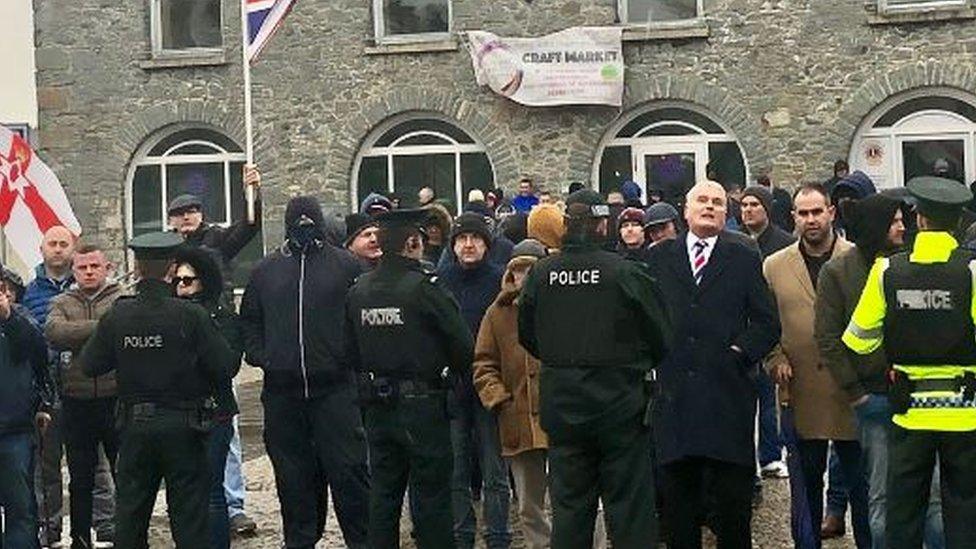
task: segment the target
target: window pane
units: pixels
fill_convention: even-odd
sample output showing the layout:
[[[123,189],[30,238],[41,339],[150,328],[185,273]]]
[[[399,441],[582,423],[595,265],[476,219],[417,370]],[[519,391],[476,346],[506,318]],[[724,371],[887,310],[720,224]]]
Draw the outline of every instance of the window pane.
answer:
[[[457,197],[455,187],[455,154],[435,154],[437,155],[394,156],[394,189],[402,197],[416,197],[419,189],[425,186],[433,187],[437,196],[450,202],[452,211],[457,206]]]
[[[919,141],[905,141],[902,145],[904,176],[905,183],[916,176],[937,175],[965,183],[965,171],[964,144],[963,140],[921,140]]]
[[[409,120],[395,126],[386,132],[376,141],[375,146],[389,146],[397,139],[409,133],[421,131],[427,131],[446,135],[453,139],[457,142],[471,144],[475,141],[461,129],[449,123],[435,119],[420,119]]]
[[[221,43],[220,14],[220,0],[160,0],[160,32],[162,40],[162,48],[166,50],[177,50],[195,48],[220,47]]]
[[[690,19],[697,17],[697,0],[625,0],[627,4],[627,22],[657,22]]]
[[[387,35],[394,35],[445,32],[449,32],[449,0],[384,0],[384,12],[385,30]]]
[[[223,152],[211,146],[203,144],[189,144],[178,147],[169,154],[178,155],[191,155],[214,154],[220,154]]]
[[[357,187],[358,191],[358,198],[361,203],[371,192],[376,192],[386,195],[388,192],[388,159],[385,155],[378,157],[366,157],[362,158],[359,170]],[[353,206],[358,208],[358,204]]]
[[[727,188],[732,184],[736,184],[744,188],[746,184],[746,173],[744,160],[739,147],[735,142],[717,142],[709,144],[709,161],[706,168],[707,177],[720,183]]]
[[[654,136],[673,136],[696,135],[700,134],[698,131],[684,126],[668,124],[649,129],[640,133],[637,137]]]
[[[229,152],[242,152],[242,148],[229,138],[217,132],[211,130],[199,128],[193,128],[175,132],[163,138],[152,148],[148,154],[150,156],[161,156],[168,150],[176,145],[185,141],[207,141],[213,143]]]
[[[407,146],[430,145],[451,145],[451,142],[439,136],[428,134],[422,134],[413,136],[398,143],[397,146]]]
[[[963,101],[947,97],[935,97],[931,96],[918,98],[906,101],[894,107],[878,119],[874,126],[876,128],[891,127],[904,118],[914,113],[926,110],[936,110],[956,113],[964,116],[971,121],[976,122],[976,108]]]
[[[138,236],[147,232],[158,231],[163,229],[161,191],[160,166],[137,166],[133,180],[131,194],[132,204],[132,224],[133,236]]]
[[[632,179],[632,152],[630,146],[609,146],[604,149],[601,160],[600,169],[599,191],[604,197],[611,191],[618,190],[623,182]]]
[[[184,164],[167,166],[167,203],[174,198],[182,194],[193,194],[200,198],[204,205],[204,220],[213,223],[222,223],[226,221],[226,217],[224,167],[224,163],[207,163],[203,164]]]
[[[701,129],[708,134],[724,134],[725,132],[720,126],[705,116],[696,112],[680,108],[667,108],[655,110],[639,115],[628,123],[618,132],[617,137],[633,137],[649,125],[656,122],[681,120]]]
[[[495,187],[493,170],[487,155],[484,153],[467,153],[461,155],[462,200],[466,201],[468,192],[473,189],[480,189],[486,192]]]
[[[233,282],[233,287],[245,287],[251,270],[263,256],[263,234],[259,231],[254,237],[239,253],[231,263],[232,271],[229,276]],[[246,208],[243,187],[242,162],[235,162],[230,164],[230,181],[232,221],[236,221],[246,218]]]

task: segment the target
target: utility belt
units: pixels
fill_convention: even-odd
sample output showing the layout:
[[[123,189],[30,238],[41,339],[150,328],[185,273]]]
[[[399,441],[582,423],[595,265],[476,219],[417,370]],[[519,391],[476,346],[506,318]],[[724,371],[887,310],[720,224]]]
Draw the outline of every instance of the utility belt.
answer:
[[[891,385],[889,389],[889,398],[894,414],[904,414],[910,409],[976,408],[976,372],[968,371],[962,375],[951,378],[911,380],[904,372],[892,370]],[[953,395],[937,396],[919,396],[920,393],[936,393],[934,392],[953,393]]]
[[[203,432],[209,432],[214,422],[214,414],[217,407],[215,400],[210,397],[193,400],[166,402],[123,401],[120,399],[117,404],[116,417],[117,426],[120,430],[128,427],[153,424],[160,422],[172,422],[181,423],[196,431]]]
[[[377,404],[392,405],[403,399],[439,398],[444,396],[446,391],[445,385],[442,381],[434,382],[424,379],[406,378],[378,375],[372,372],[364,372],[359,375],[358,385],[360,401],[364,404]]]

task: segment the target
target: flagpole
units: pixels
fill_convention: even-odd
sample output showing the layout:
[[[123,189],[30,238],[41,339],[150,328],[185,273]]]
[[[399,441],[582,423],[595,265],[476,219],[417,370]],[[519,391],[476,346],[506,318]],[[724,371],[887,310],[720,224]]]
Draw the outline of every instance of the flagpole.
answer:
[[[254,165],[252,125],[252,104],[250,62],[247,53],[247,48],[249,40],[246,0],[241,0],[241,12],[242,62],[244,89],[244,110],[246,165]],[[253,185],[245,185],[245,194],[247,223],[255,224],[255,190]]]

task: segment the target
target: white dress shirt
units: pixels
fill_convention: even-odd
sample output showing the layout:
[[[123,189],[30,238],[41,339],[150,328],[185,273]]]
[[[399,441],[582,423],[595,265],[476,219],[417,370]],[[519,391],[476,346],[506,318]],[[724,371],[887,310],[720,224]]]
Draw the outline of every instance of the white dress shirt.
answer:
[[[703,252],[706,266],[708,262],[717,242],[718,235],[705,238],[701,238],[688,231],[686,239],[686,243],[690,266],[693,274],[695,270],[694,266],[695,258],[695,244],[702,239],[707,244],[704,249]]]

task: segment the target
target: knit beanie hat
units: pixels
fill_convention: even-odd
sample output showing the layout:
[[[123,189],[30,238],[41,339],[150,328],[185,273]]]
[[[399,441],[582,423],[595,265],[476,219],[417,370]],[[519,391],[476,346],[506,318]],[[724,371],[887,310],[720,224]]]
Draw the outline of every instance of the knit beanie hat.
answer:
[[[549,249],[558,249],[561,245],[562,238],[565,231],[563,214],[557,205],[544,204],[533,208],[528,217],[527,226],[527,237],[537,240]]]
[[[627,180],[621,185],[620,190],[621,193],[624,197],[625,201],[629,203],[634,202],[640,202],[642,197],[642,191],[639,185],[633,181]]]
[[[767,216],[773,215],[773,197],[771,191],[766,187],[756,185],[754,186],[749,186],[743,191],[742,198],[751,196],[759,200],[766,212]]]
[[[633,222],[643,226],[644,211],[639,208],[632,207],[628,207],[621,212],[617,218],[617,228],[628,222]]]
[[[467,233],[472,233],[482,238],[487,246],[490,247],[493,239],[485,217],[477,213],[471,212],[465,212],[456,218],[453,223],[450,237],[452,248],[456,239],[461,235]]]
[[[324,217],[318,200],[312,196],[304,195],[293,197],[287,204],[285,214],[285,222],[286,226],[291,226],[303,215],[307,216],[318,228],[324,228]]]
[[[344,246],[348,246],[360,233],[368,228],[377,226],[378,224],[373,218],[363,213],[353,213],[346,216],[345,220],[346,230],[345,238],[343,244]]]

